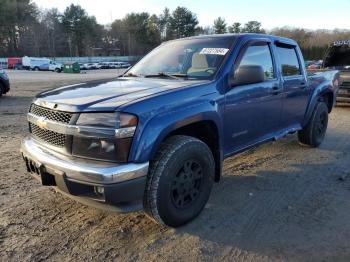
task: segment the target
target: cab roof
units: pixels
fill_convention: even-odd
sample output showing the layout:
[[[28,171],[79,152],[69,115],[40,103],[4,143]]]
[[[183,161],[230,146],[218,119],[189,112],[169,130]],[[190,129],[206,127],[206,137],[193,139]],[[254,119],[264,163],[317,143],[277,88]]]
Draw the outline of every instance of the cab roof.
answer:
[[[220,34],[206,35],[202,35],[184,38],[173,40],[174,41],[182,40],[187,39],[199,39],[216,38],[237,40],[239,39],[260,38],[267,38],[273,42],[278,42],[282,44],[284,44],[296,46],[298,45],[297,42],[291,39],[283,37],[266,34],[245,33],[242,33],[238,34]]]

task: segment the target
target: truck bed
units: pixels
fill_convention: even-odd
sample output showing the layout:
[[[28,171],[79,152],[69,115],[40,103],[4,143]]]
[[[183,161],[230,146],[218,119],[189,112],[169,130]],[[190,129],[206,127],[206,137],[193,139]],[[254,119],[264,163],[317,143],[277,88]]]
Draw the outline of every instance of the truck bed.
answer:
[[[337,100],[336,98],[337,103],[350,103],[350,70],[340,70],[339,73],[339,88],[337,94]],[[332,73],[333,74],[334,74],[334,70],[330,69],[310,69],[312,70],[307,70],[308,74],[309,77],[313,79],[314,78],[323,75],[326,77],[330,77]]]

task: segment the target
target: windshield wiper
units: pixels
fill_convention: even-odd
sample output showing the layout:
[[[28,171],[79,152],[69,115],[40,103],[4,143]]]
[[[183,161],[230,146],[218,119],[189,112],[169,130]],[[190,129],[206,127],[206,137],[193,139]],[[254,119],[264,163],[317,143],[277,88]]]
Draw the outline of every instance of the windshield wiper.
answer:
[[[174,74],[169,74],[162,72],[160,72],[156,74],[152,74],[144,75],[145,78],[160,77],[165,77],[178,80],[181,79],[178,77],[182,77],[182,75],[178,74],[180,75]]]
[[[141,77],[141,75],[139,75],[132,73],[126,73],[128,74],[123,74],[122,77]]]
[[[184,74],[178,73],[180,74],[173,74],[171,75],[179,78],[187,78],[190,76],[188,74]]]

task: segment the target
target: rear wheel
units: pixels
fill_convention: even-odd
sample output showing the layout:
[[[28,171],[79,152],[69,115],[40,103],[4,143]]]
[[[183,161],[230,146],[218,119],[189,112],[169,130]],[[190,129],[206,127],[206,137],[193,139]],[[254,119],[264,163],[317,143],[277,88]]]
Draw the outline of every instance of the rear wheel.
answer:
[[[166,140],[162,145],[155,158],[155,160],[151,162],[146,189],[144,199],[144,207],[146,212],[151,218],[157,222],[168,226],[175,227],[182,225],[192,220],[201,212],[208,200],[214,180],[214,172],[215,166],[213,156],[210,150],[206,144],[196,138],[185,136],[173,136]]]
[[[316,105],[313,113],[309,122],[302,130],[298,132],[298,137],[301,144],[306,145],[313,147],[317,147],[323,142],[326,132],[328,124],[328,108],[325,102],[321,101]]]
[[[35,71],[39,71],[39,67],[35,67],[34,70]]]

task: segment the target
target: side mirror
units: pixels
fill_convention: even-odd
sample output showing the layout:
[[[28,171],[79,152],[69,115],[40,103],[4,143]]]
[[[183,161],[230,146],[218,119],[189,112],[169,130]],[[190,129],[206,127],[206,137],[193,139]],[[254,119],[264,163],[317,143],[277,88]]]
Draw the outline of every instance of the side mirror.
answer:
[[[235,73],[230,75],[229,82],[230,86],[234,86],[250,84],[265,82],[265,74],[263,69],[262,66],[254,65],[242,65],[244,66],[239,66],[237,70],[234,72]]]

